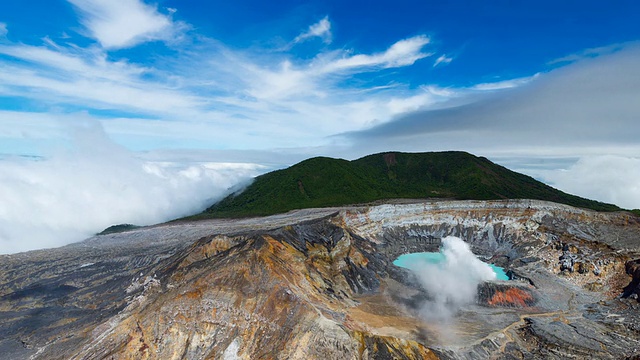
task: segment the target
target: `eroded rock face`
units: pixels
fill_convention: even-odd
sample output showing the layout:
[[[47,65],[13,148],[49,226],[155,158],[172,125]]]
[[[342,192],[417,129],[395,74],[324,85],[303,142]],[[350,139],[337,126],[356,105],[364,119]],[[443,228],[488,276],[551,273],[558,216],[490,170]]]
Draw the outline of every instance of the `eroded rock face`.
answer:
[[[429,201],[375,206],[301,211],[261,219],[222,220],[166,225],[97,237],[63,248],[0,257],[0,355],[13,359],[245,359],[268,358],[294,359],[563,358],[569,357],[624,358],[640,353],[639,302],[620,298],[624,290],[637,289],[640,264],[626,261],[639,250],[640,223],[631,214],[602,214],[540,201]],[[402,253],[437,250],[442,237],[451,235],[463,238],[481,258],[506,268],[514,281],[481,283],[476,303],[465,306],[444,323],[425,315],[425,303],[431,296],[418,286],[415,275],[391,264]],[[568,270],[565,258],[574,262]]]

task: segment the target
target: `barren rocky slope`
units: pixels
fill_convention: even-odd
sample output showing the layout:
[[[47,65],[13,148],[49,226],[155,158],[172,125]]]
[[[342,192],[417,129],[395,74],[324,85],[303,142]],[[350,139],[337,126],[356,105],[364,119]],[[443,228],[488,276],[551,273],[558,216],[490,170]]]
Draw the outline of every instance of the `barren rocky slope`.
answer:
[[[408,201],[364,207],[303,210],[265,218],[191,222],[163,225],[96,237],[63,248],[0,256],[0,357],[8,359],[272,359],[352,359],[495,358],[499,359],[546,358],[624,358],[640,355],[640,309],[637,296],[640,272],[634,260],[640,257],[640,219],[628,213],[599,213],[541,201]],[[455,235],[467,241],[479,257],[509,269],[514,281],[481,284],[476,303],[464,307],[448,322],[430,320],[422,313],[423,302],[431,296],[418,286],[414,275],[391,264],[398,255],[409,252],[437,250],[441,237]]]

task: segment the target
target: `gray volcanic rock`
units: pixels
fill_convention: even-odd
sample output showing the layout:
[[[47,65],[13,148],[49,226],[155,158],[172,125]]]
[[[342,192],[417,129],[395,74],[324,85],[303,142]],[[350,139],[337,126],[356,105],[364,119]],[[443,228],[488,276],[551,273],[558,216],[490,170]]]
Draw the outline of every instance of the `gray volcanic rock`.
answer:
[[[230,359],[279,358],[286,359],[394,359],[451,358],[455,359],[624,358],[640,354],[640,303],[631,297],[638,292],[639,264],[631,260],[640,255],[640,220],[629,213],[599,213],[541,201],[429,201],[397,202],[373,206],[303,210],[265,218],[174,223],[99,236],[61,248],[0,256],[0,359]],[[451,235],[464,239],[481,259],[505,267],[513,281],[481,283],[476,303],[462,307],[446,322],[432,319],[424,311],[424,303],[432,296],[419,286],[416,275],[391,264],[398,254],[438,250],[441,238]]]

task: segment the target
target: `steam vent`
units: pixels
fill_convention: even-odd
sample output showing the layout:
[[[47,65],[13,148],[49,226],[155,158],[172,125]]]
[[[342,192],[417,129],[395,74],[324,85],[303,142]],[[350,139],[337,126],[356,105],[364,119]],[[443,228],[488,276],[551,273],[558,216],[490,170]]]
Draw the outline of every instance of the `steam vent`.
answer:
[[[221,219],[177,222],[93,237],[83,242],[55,249],[0,256],[0,359],[575,359],[637,359],[640,354],[640,270],[640,218],[626,212],[597,212],[549,202],[524,200],[484,201],[406,201],[365,206],[299,210],[263,218]],[[392,264],[402,254],[438,251],[455,253],[444,274],[429,266],[409,270]],[[496,279],[488,264],[505,269],[510,281]]]

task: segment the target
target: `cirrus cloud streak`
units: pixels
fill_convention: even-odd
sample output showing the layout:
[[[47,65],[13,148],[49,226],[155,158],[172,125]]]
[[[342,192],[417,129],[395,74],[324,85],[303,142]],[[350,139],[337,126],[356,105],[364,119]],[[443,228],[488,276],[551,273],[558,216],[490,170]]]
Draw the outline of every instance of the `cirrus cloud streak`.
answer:
[[[157,8],[138,0],[67,0],[78,9],[81,21],[89,32],[91,37],[95,39],[106,49],[115,49],[131,47],[143,42],[160,40],[170,41],[176,38],[181,25],[172,21],[169,16],[159,13]]]

